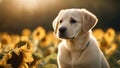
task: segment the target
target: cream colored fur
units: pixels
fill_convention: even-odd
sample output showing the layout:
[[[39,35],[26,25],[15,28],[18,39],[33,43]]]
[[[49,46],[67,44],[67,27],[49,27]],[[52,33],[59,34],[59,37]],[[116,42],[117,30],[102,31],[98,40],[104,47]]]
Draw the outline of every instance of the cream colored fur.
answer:
[[[91,32],[91,30],[96,24],[98,20],[97,20],[96,16],[87,10],[85,9],[68,9],[64,10],[61,10],[60,12],[53,22],[53,26],[55,34],[57,37],[58,38],[62,40],[62,41],[58,46],[58,55],[57,59],[59,68],[109,68],[109,65],[104,56],[101,50],[99,49],[98,44],[96,40],[93,36]],[[65,32],[63,37],[60,37],[60,33],[59,29],[62,27],[64,27],[66,28],[66,32]],[[75,24],[74,22],[72,23],[70,22],[71,18],[75,19],[76,20]],[[89,45],[88,43],[89,41]]]

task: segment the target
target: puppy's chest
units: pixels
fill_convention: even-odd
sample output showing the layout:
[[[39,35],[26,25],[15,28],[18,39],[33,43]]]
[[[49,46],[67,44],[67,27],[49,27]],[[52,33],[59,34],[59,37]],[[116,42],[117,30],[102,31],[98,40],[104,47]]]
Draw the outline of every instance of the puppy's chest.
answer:
[[[67,55],[63,57],[66,57],[62,60],[65,61],[67,58],[67,63],[69,63],[71,65],[76,65],[82,63],[80,62],[81,60],[80,56],[81,58],[81,52],[70,52],[66,54]]]
[[[71,63],[74,64],[78,63],[80,61],[81,53],[82,52],[71,52]]]

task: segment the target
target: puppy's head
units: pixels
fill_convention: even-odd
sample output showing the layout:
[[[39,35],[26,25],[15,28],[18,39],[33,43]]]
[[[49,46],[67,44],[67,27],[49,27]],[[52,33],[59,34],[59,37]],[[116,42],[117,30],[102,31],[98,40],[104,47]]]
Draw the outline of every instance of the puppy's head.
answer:
[[[61,10],[58,15],[53,22],[53,26],[54,32],[57,37],[57,38],[68,39],[75,39],[73,38],[77,37],[77,35],[81,32],[83,32],[83,34],[88,32],[88,31],[94,27],[98,20],[97,20],[96,16],[92,14],[92,13],[85,9],[67,9],[65,10]]]

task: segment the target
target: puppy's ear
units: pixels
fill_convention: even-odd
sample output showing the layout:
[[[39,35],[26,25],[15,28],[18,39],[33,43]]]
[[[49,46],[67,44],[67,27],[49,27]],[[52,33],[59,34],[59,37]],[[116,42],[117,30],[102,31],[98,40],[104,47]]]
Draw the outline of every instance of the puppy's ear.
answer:
[[[97,17],[93,14],[87,10],[85,9],[80,9],[81,14],[80,14],[82,18],[83,27],[83,31],[86,32],[87,32],[95,26],[98,21]]]
[[[58,26],[58,17],[56,17],[53,22],[52,24],[54,31],[55,35],[56,34]]]
[[[59,20],[58,22],[59,18],[64,11],[65,10],[61,10],[58,15],[54,20],[52,24],[54,31],[55,35],[56,33],[58,28]]]

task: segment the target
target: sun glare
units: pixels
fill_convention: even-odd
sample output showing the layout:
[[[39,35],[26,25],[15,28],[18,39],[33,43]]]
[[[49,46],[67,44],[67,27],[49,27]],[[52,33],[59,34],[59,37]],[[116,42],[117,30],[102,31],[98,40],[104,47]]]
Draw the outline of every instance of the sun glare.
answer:
[[[34,11],[42,11],[40,12],[47,10],[48,7],[54,4],[57,4],[57,0],[12,0],[12,1],[16,8],[15,11],[21,12],[26,11],[32,14],[36,12]],[[17,9],[19,10],[16,10]]]
[[[0,3],[2,3],[2,0],[0,0]]]
[[[38,0],[15,0],[15,2],[16,2],[18,6],[22,6],[24,8],[28,10],[32,10],[38,7]]]

